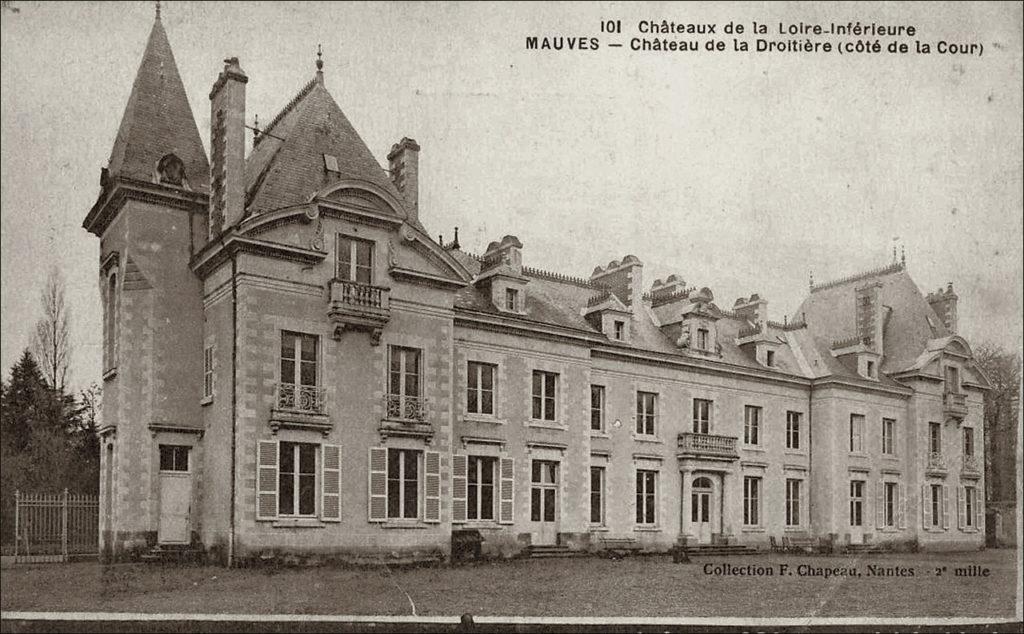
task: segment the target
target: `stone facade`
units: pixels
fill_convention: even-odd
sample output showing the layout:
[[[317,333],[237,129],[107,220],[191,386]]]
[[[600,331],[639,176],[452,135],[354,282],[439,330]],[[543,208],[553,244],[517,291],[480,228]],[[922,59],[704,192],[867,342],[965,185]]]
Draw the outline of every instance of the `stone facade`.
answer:
[[[666,550],[678,543],[740,543],[764,548],[787,537],[818,537],[834,545],[887,543],[928,548],[979,548],[984,542],[982,394],[988,384],[956,329],[956,298],[951,286],[939,298],[921,295],[902,262],[811,288],[797,324],[766,321],[767,301],[755,295],[719,309],[709,288],[689,288],[677,274],[645,287],[642,263],[632,254],[597,268],[588,279],[524,267],[524,246],[512,235],[495,241],[479,256],[429,238],[418,203],[418,143],[406,137],[392,149],[391,160],[402,164],[394,183],[377,163],[326,90],[322,69],[259,135],[247,158],[237,136],[243,124],[245,71],[232,57],[211,91],[214,153],[182,157],[184,178],[170,178],[131,157],[172,156],[174,148],[197,147],[193,113],[174,107],[132,133],[151,99],[188,104],[160,21],[151,34],[112,160],[101,179],[102,192],[83,225],[101,239],[100,287],[104,299],[106,360],[101,495],[103,550],[108,556],[132,556],[157,546],[201,548],[218,560],[232,563],[268,557],[362,560],[445,558],[455,530],[480,530],[485,554],[510,556],[542,543],[592,551],[618,539],[648,550]],[[168,95],[140,89],[157,84]]]

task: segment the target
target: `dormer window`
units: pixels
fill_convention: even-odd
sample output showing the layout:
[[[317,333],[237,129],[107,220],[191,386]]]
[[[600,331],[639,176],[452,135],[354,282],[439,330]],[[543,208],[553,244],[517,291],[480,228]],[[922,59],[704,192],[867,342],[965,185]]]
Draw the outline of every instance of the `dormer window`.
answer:
[[[709,331],[704,328],[699,328],[696,332],[696,348],[703,350],[708,350]]]
[[[946,366],[945,371],[945,391],[948,393],[960,393],[960,382],[959,369],[954,366]]]
[[[338,239],[337,270],[337,279],[368,285],[373,284],[373,259],[374,245],[372,241],[365,240],[339,235]]]
[[[617,319],[614,323],[614,339],[619,340],[623,340],[625,335],[625,322]]]
[[[506,310],[513,312],[519,312],[519,289],[506,288],[505,298]]]

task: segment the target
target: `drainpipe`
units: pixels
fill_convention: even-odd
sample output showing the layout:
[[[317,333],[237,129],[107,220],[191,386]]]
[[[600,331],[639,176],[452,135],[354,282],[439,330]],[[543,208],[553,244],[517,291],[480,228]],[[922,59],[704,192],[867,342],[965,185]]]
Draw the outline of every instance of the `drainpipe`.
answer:
[[[813,466],[814,462],[813,457],[813,427],[812,422],[813,418],[812,413],[813,401],[813,378],[809,386],[808,397],[807,420],[808,456],[808,513],[809,524],[813,534],[813,513],[814,509],[813,500]]]
[[[238,351],[237,304],[237,260],[236,253],[231,253],[232,303],[232,385],[231,414],[232,423],[231,444],[230,512],[229,517],[230,527],[228,549],[228,568],[233,567],[234,561],[235,526],[236,504],[236,455],[237,433],[237,369]]]

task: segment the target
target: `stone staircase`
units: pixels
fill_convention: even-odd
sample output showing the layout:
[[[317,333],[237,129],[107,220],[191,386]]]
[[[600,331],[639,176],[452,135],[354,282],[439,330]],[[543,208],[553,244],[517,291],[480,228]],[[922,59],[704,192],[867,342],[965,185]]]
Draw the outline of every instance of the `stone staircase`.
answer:
[[[205,551],[197,544],[157,544],[141,554],[140,559],[142,561],[156,563],[173,563],[177,564],[190,563],[201,563],[205,557]]]
[[[554,558],[569,558],[586,556],[584,552],[570,549],[566,546],[546,545],[532,545],[528,547],[528,556],[533,559]]]

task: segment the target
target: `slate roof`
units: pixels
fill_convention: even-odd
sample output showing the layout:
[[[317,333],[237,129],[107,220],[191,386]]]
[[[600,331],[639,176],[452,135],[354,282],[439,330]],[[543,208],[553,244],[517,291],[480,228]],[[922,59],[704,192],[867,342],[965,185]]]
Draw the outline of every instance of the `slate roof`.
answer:
[[[386,172],[380,165],[323,84],[319,76],[307,84],[269,124],[246,161],[246,206],[249,214],[256,214],[307,202],[315,192],[341,179],[361,179],[377,185],[402,199]],[[339,173],[329,172],[324,167],[324,154],[337,156]]]
[[[107,169],[110,176],[121,176],[146,181],[153,181],[157,162],[167,154],[172,153],[182,160],[189,186],[195,191],[207,192],[209,183],[209,163],[162,23],[158,18],[153,26],[114,142]]]

